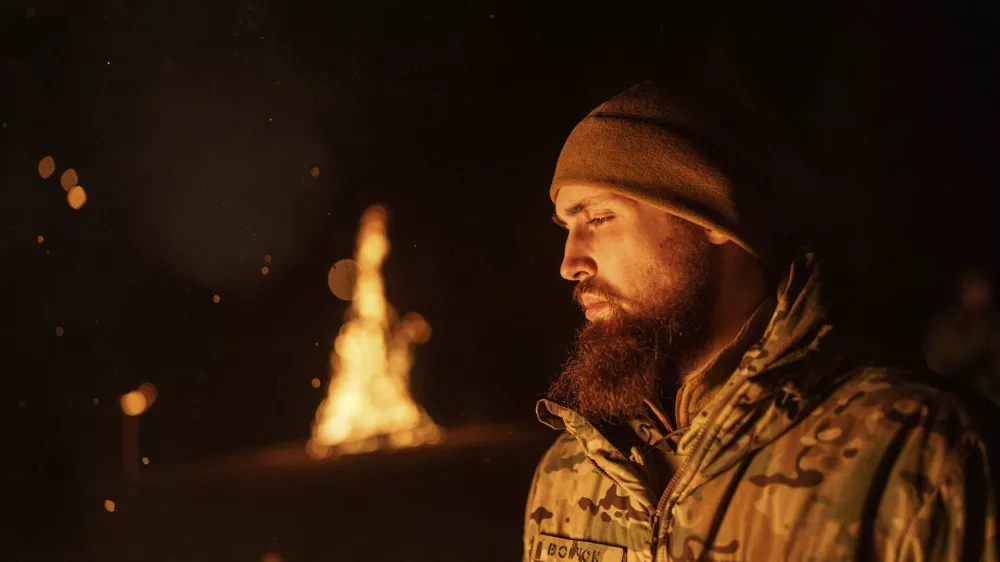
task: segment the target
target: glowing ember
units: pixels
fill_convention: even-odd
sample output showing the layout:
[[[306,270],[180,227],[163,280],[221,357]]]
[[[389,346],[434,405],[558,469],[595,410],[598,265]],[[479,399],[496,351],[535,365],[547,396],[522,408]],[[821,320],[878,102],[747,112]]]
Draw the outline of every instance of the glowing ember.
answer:
[[[142,457],[141,461],[143,465],[148,465],[149,463],[149,459],[146,457]]]
[[[390,247],[385,233],[386,209],[375,206],[368,209],[362,218],[356,251],[357,273],[351,309],[336,339],[331,357],[331,378],[327,396],[318,409],[306,452],[317,458],[335,453],[355,453],[371,451],[381,447],[400,448],[440,442],[444,433],[413,400],[408,389],[413,344],[425,341],[430,338],[430,327],[420,315],[408,314],[398,323],[384,295],[381,265]]]
[[[37,237],[37,242],[40,244],[44,242],[44,236],[40,235],[38,236]]]
[[[312,177],[319,177],[320,173],[320,169],[318,167],[314,167],[311,169],[311,173]]]
[[[63,189],[68,192],[69,190],[78,185],[79,181],[78,175],[74,169],[70,168],[63,172],[60,179],[60,183]]]
[[[264,257],[265,264],[266,263],[270,263],[272,258],[270,254],[266,254]]]
[[[212,300],[214,303],[218,303],[221,301],[221,297],[220,296],[216,294],[217,295],[213,295]]]
[[[83,207],[87,200],[87,196],[86,192],[82,186],[77,185],[71,188],[67,194],[67,202],[72,208],[77,210]]]
[[[136,416],[142,414],[148,408],[148,403],[144,395],[137,391],[131,391],[121,397],[120,403],[122,411],[127,415],[132,416]]]
[[[321,382],[319,378],[315,378],[311,379],[311,386],[314,388],[318,388],[321,386]]]
[[[261,271],[262,275],[266,276],[269,272],[269,268],[267,266],[263,266],[261,269]]]
[[[62,337],[64,333],[64,328],[60,326],[57,326],[55,330],[56,336],[58,337]]]
[[[115,502],[111,500],[105,500],[104,502],[104,506],[105,510],[111,513],[115,512]]]
[[[149,383],[142,383],[139,388],[122,396],[120,400],[120,405],[123,412],[129,416],[137,416],[145,412],[151,406],[155,403],[158,395],[157,391],[153,385]]]
[[[47,179],[49,177],[54,173],[55,169],[55,164],[54,159],[50,156],[46,156],[40,160],[37,168],[40,175],[43,179]]]

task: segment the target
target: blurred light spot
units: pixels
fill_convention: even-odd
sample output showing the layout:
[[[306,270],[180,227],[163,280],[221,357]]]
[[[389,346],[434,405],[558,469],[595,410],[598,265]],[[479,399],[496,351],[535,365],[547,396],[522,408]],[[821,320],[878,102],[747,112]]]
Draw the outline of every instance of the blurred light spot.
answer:
[[[267,266],[263,266],[261,269],[261,271],[262,275],[266,276],[269,272],[269,268]]]
[[[283,558],[279,554],[272,552],[264,553],[261,558],[261,562],[283,562]]]
[[[60,183],[63,189],[67,192],[79,183],[79,179],[75,169],[70,168],[63,172],[60,179]]]
[[[147,465],[149,464],[149,460],[148,457],[142,457],[141,461],[143,465]]]
[[[55,169],[55,164],[54,159],[50,156],[46,156],[39,161],[38,168],[38,172],[43,179],[47,179],[54,173]]]
[[[319,388],[321,383],[321,382],[318,378],[314,378],[311,380],[311,384],[313,388]]]
[[[93,400],[93,404],[96,405],[100,404],[99,403],[99,399],[95,398]]]
[[[264,262],[267,263],[271,263],[271,259],[272,259],[270,254],[266,254],[264,257]]]
[[[147,407],[152,405],[156,402],[158,395],[157,390],[153,384],[146,382],[148,383],[143,383],[138,387],[137,391],[142,394],[146,401]]]
[[[313,178],[319,177],[320,173],[320,169],[317,167],[313,167],[311,170],[311,174]]]
[[[120,401],[121,409],[126,415],[133,416],[137,416],[145,412],[149,405],[145,396],[141,392],[137,391],[132,391],[122,396]]]
[[[115,512],[115,502],[111,500],[105,500],[104,502],[104,506],[105,510],[111,513]]]
[[[67,201],[72,208],[77,210],[83,207],[87,200],[87,194],[82,186],[77,185],[70,189],[67,195]]]
[[[346,301],[352,300],[359,269],[357,262],[352,259],[342,259],[334,264],[329,271],[328,276],[328,284],[331,291],[339,298]]]
[[[44,236],[40,235],[38,236],[37,237],[37,242],[40,244],[44,242]]]
[[[24,408],[26,406],[26,402],[22,399],[19,399],[18,401],[18,405],[20,408]]]
[[[214,303],[218,303],[221,301],[221,297],[220,296],[216,294],[217,295],[213,295],[212,299]]]
[[[109,65],[112,63],[110,61],[106,61],[106,64]]]
[[[64,335],[64,331],[63,327],[59,326],[57,326],[55,330],[56,335],[57,337],[61,337]]]

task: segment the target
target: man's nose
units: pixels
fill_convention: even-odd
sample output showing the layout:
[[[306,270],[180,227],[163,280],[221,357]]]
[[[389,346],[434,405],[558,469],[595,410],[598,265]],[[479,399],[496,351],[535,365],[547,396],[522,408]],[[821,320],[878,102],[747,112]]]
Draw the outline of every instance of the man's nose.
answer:
[[[586,245],[581,243],[572,233],[568,236],[564,251],[564,257],[560,267],[560,275],[565,279],[572,281],[581,281],[596,274],[597,267],[596,263],[587,250]]]

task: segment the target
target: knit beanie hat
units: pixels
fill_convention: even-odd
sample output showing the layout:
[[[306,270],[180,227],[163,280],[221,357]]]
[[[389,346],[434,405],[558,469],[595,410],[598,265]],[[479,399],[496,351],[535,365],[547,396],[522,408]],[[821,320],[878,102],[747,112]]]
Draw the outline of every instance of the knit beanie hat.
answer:
[[[560,153],[549,195],[554,204],[559,190],[566,185],[584,185],[602,187],[653,205],[681,218],[724,234],[771,269],[778,265],[781,229],[776,228],[777,189],[783,181],[776,174],[769,174],[767,159],[757,152],[773,147],[763,138],[768,126],[753,123],[754,111],[698,92],[646,82],[632,87],[596,108],[573,129]]]

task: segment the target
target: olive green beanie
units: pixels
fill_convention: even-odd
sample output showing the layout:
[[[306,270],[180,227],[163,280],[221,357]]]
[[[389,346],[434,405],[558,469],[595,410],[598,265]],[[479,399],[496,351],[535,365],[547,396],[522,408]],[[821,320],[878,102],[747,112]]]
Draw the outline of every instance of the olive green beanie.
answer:
[[[723,233],[770,268],[776,264],[778,230],[773,228],[775,206],[774,180],[767,177],[767,167],[755,151],[763,141],[754,139],[754,133],[763,132],[732,104],[711,106],[713,99],[688,92],[683,95],[652,82],[647,82],[632,87],[596,108],[573,129],[561,151],[550,190],[550,198],[555,202],[558,191],[566,185],[585,185],[607,188],[633,199],[644,201],[694,223]],[[738,114],[735,119],[722,118],[723,110]]]

